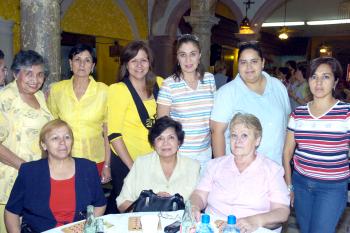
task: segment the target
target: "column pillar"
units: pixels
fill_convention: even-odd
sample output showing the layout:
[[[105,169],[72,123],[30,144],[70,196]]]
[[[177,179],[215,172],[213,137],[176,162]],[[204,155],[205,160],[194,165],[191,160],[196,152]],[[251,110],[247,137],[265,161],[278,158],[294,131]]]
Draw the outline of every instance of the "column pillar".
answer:
[[[215,10],[216,0],[191,0],[191,12],[190,16],[185,16],[185,21],[191,24],[192,28],[192,33],[198,36],[201,48],[201,61],[207,71],[210,64],[210,57],[211,35],[211,28],[219,22],[219,18],[214,16]]]
[[[47,77],[43,87],[45,92],[50,84],[60,80],[60,45],[61,41],[60,32],[60,0],[20,0],[21,18],[21,23],[20,27],[21,33],[21,48],[26,50],[30,49],[34,50],[43,56],[47,61],[50,71],[50,75]]]
[[[174,43],[176,39],[175,37],[169,36],[163,35],[165,36],[154,36],[149,39],[149,45],[153,51],[154,57],[156,57],[154,65],[154,73],[165,78],[169,76],[173,73],[174,66],[176,58],[174,51]]]
[[[0,18],[0,49],[4,52],[5,56],[5,63],[8,68],[11,66],[13,58],[13,30],[14,22],[9,20],[4,20]],[[6,77],[6,81],[9,82],[14,78],[10,74]]]

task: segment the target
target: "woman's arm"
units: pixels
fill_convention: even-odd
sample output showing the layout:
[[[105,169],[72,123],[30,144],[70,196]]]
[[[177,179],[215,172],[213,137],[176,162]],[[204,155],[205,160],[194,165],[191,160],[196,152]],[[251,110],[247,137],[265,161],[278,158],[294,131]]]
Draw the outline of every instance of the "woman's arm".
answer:
[[[118,208],[121,213],[124,213],[127,209],[133,202],[131,201],[125,200],[127,201],[124,201],[120,206],[119,204]]]
[[[114,149],[115,150],[122,161],[129,169],[130,170],[134,163],[131,157],[123,140],[122,137],[119,137],[111,142],[111,144]]]
[[[292,159],[296,144],[294,137],[294,132],[292,131],[288,131],[286,137],[283,154],[283,164],[285,175],[284,173],[284,178],[287,185],[289,188],[291,184],[292,186],[292,179],[291,177],[292,171],[290,163],[291,159]],[[293,208],[294,202],[294,196],[292,190],[290,190],[290,199],[291,205]]]
[[[27,162],[25,161],[16,155],[6,147],[4,145],[0,144],[0,162],[12,167],[18,170],[22,163]]]
[[[110,151],[110,147],[108,137],[108,132],[107,125],[105,122],[103,125],[103,132],[104,142],[105,154],[104,165],[103,167],[101,177],[102,175],[102,183],[106,183],[110,181],[111,180],[111,176],[110,159],[111,154]]]
[[[209,192],[204,191],[196,189],[197,190],[194,190],[190,197],[190,201],[192,205],[192,213],[195,218],[197,222],[200,221],[200,214],[201,210],[205,209],[205,208],[207,205],[207,200]]]
[[[214,121],[215,120],[210,120],[210,125],[212,137],[212,143],[213,153],[214,157],[218,157],[223,156],[226,154],[226,147],[225,136],[225,132],[227,128],[228,124]]]
[[[4,215],[4,219],[6,227],[8,233],[19,233],[21,232],[20,221],[20,216],[9,211],[5,209]]]
[[[169,116],[170,114],[170,106],[159,104],[157,104],[157,118],[159,118],[163,116]]]
[[[237,222],[237,226],[241,231],[242,232],[248,232],[246,233],[254,232],[257,228],[262,227],[273,229],[280,227],[282,223],[287,221],[289,216],[290,210],[288,206],[286,205],[281,204],[277,203],[271,203],[271,211],[267,212],[268,213],[259,214],[243,218],[238,219]]]
[[[104,215],[106,207],[106,205],[99,207],[94,207],[94,216],[97,217]]]

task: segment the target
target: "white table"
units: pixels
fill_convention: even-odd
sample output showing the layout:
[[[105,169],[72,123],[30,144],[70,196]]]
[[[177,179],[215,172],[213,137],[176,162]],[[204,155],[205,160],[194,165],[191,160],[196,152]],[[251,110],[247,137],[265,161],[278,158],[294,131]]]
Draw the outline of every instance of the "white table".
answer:
[[[114,225],[114,226],[108,229],[105,229],[105,233],[128,233],[128,220],[130,216],[156,215],[158,215],[160,218],[162,230],[157,233],[163,233],[164,227],[176,221],[181,219],[183,213],[183,209],[179,211],[169,212],[142,212],[122,214],[113,214],[101,216],[105,221]],[[60,233],[64,232],[61,229],[71,225],[76,224],[76,222],[69,224],[63,226],[46,231],[44,233]],[[253,233],[268,233],[275,232],[264,228],[260,228]],[[213,227],[215,228],[213,222],[218,219],[214,217],[216,216],[211,216],[211,222]],[[143,231],[129,231],[135,233],[140,233]],[[218,229],[214,229],[214,233],[218,233]]]

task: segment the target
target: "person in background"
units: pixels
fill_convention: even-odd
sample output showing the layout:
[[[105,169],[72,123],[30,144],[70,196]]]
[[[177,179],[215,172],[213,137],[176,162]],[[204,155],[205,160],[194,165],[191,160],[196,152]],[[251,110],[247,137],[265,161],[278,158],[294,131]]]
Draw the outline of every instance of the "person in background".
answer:
[[[3,87],[6,85],[6,81],[7,71],[8,73],[4,58],[4,54],[2,50],[0,50],[0,90],[4,88]]]
[[[179,193],[186,201],[194,189],[198,179],[200,166],[198,162],[189,158],[178,156],[178,152],[179,148],[183,142],[185,134],[180,123],[175,121],[167,116],[158,118],[149,132],[148,139],[150,144],[156,151],[137,158],[131,170],[126,178],[121,192],[117,199],[118,209],[123,212],[138,198],[142,190],[152,190],[160,196],[170,196]]]
[[[70,50],[69,57],[69,63],[73,75],[70,80],[65,80],[52,84],[49,93],[47,103],[50,110],[54,117],[66,121],[72,128],[75,138],[75,142],[73,146],[72,153],[77,157],[86,158],[97,163],[98,168],[102,183],[106,183],[110,181],[111,177],[110,164],[110,153],[109,144],[107,136],[107,101],[108,87],[104,83],[96,82],[91,75],[97,62],[93,48],[84,44],[77,44]]]
[[[200,63],[201,51],[198,38],[194,35],[184,34],[177,41],[176,50],[178,63],[175,68],[175,73],[171,76],[165,79],[162,87],[159,93],[159,97],[157,101],[157,115],[160,117],[167,115],[171,117],[182,124],[185,132],[185,138],[183,143],[179,150],[181,156],[185,156],[199,161],[201,165],[201,171],[203,171],[207,162],[212,158],[211,141],[211,136],[209,124],[209,120],[213,105],[214,99],[214,94],[216,89],[214,76],[210,73],[205,73],[202,64]]]
[[[95,163],[86,159],[72,157],[71,153],[74,140],[72,130],[67,123],[59,119],[47,123],[41,130],[40,135],[40,144],[43,159],[22,164],[5,210],[5,221],[8,233],[20,232],[21,228],[30,232],[40,232],[76,221],[85,219],[84,213],[89,205],[94,205],[94,214],[96,217],[104,214],[106,202]]]
[[[222,86],[227,83],[228,79],[228,77],[226,75],[227,70],[226,65],[224,61],[219,60],[217,61],[216,61],[214,66],[214,70],[215,76],[214,74],[215,82],[217,90]]]
[[[298,223],[302,233],[327,232],[335,232],[336,226],[346,206],[347,198],[348,181],[350,176],[348,154],[349,154],[350,120],[350,104],[340,101],[332,95],[340,78],[342,78],[342,69],[340,64],[335,58],[327,57],[320,57],[311,61],[308,81],[313,100],[304,105],[297,107],[290,117],[283,155],[284,156],[283,163],[285,171],[285,180],[291,193],[291,206],[294,206]],[[290,163],[292,158],[294,163],[293,172]]]
[[[40,130],[44,124],[52,119],[52,116],[46,105],[44,94],[40,90],[45,78],[48,73],[42,56],[33,50],[22,50],[15,55],[11,69],[15,79],[0,91],[0,186],[0,232],[6,232],[3,217],[4,210],[19,169],[22,163],[40,159],[39,136]]]
[[[290,94],[295,92],[296,87],[298,83],[295,76],[297,69],[297,65],[296,61],[292,60],[288,60],[286,63],[286,67],[288,68],[290,73],[290,77],[289,82],[287,87],[288,93],[289,97],[290,95]],[[295,102],[293,98],[290,98],[290,100],[291,108],[294,110],[293,106],[297,106],[299,104]]]
[[[286,67],[279,67],[277,73],[277,77],[287,88],[289,81],[290,77],[290,73],[288,68]]]
[[[111,166],[113,190],[108,200],[107,213],[114,213],[117,211],[116,198],[119,194],[123,185],[124,179],[133,165],[136,158],[141,155],[147,154],[153,151],[147,140],[148,132],[156,117],[156,99],[159,88],[162,82],[162,78],[158,77],[152,72],[153,58],[151,50],[146,43],[139,41],[133,41],[126,46],[123,50],[120,57],[121,65],[118,83],[111,85],[108,92],[108,136],[111,148]],[[143,114],[148,116],[147,120],[142,120],[137,107],[143,107]],[[139,104],[136,105],[133,97],[139,100]]]
[[[293,111],[297,106],[303,105],[307,103],[311,100],[312,96],[310,92],[308,83],[306,79],[307,75],[307,68],[306,64],[298,63],[296,72],[294,74],[294,84],[295,84],[294,88],[289,91],[289,96],[291,100],[292,108]]]
[[[276,232],[280,232],[282,223],[288,220],[289,212],[289,195],[286,184],[283,178],[284,173],[283,167],[265,156],[257,152],[256,148],[258,148],[262,138],[263,130],[258,118],[251,114],[241,113],[237,113],[231,121],[229,127],[230,135],[231,153],[226,156],[216,158],[208,163],[207,169],[190,198],[192,205],[192,210],[197,222],[200,217],[200,211],[205,209],[206,213],[226,219],[228,215],[235,215],[237,218],[237,226],[241,233],[250,233],[261,227],[276,229]]]
[[[235,79],[222,87],[216,94],[213,111],[211,117],[212,143],[214,156],[217,157],[230,153],[230,137],[228,125],[233,116],[238,112],[243,112],[250,113],[258,117],[263,127],[263,136],[258,151],[280,164],[282,164],[282,153],[288,118],[291,110],[288,95],[285,87],[280,81],[263,71],[264,65],[264,60],[260,46],[256,43],[249,42],[241,44],[238,54],[238,73]]]

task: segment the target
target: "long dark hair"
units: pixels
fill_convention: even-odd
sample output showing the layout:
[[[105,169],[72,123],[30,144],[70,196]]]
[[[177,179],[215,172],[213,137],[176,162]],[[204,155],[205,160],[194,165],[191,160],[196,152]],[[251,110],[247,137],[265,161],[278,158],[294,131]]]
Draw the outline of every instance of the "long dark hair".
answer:
[[[194,35],[188,34],[184,34],[178,38],[176,45],[176,52],[178,51],[182,44],[187,43],[191,43],[195,45],[198,49],[200,53],[201,51],[201,50],[198,37]],[[175,65],[173,77],[175,81],[180,81],[182,72],[181,67],[179,63],[178,63]],[[204,76],[205,71],[204,67],[200,61],[196,69],[196,72],[200,73],[198,74],[200,75],[199,80],[202,81]]]
[[[127,65],[130,60],[137,56],[137,53],[141,50],[143,50],[147,55],[149,63],[149,70],[147,74],[146,75],[146,89],[149,96],[151,96],[152,92],[153,92],[153,88],[156,82],[156,77],[152,70],[154,60],[152,52],[148,45],[145,42],[141,41],[133,41],[128,44],[122,51],[120,58],[121,65],[120,68],[119,76],[117,81],[119,82],[123,80],[124,78],[128,78],[129,76],[129,72],[127,68]]]

